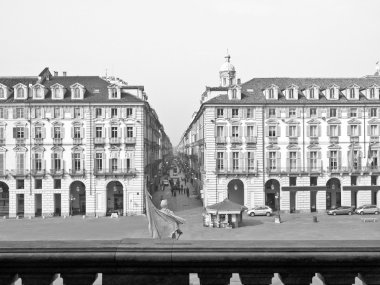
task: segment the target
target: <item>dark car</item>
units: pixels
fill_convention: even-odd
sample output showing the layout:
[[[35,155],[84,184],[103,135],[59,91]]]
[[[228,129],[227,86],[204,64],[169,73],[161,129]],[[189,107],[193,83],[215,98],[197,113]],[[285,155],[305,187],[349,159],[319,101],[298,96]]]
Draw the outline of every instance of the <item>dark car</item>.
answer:
[[[327,211],[327,214],[332,215],[352,215],[354,213],[355,207],[349,206],[340,206],[342,207],[338,207],[334,209],[332,209]]]

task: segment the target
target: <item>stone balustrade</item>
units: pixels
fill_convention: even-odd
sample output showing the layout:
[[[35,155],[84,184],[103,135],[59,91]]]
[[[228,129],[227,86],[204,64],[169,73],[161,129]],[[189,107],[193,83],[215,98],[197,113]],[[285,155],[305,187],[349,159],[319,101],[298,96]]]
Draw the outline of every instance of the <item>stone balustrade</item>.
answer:
[[[56,241],[0,242],[0,284],[11,284],[18,278],[22,279],[23,284],[49,284],[60,275],[66,285],[76,284],[87,285],[93,284],[99,273],[102,273],[101,284],[105,285],[148,284],[189,284],[189,274],[197,273],[201,285],[222,285],[229,284],[232,273],[239,273],[242,285],[270,285],[276,272],[284,285],[309,285],[315,275],[327,285],[349,285],[355,283],[355,278],[359,278],[368,285],[380,285],[380,241],[373,240],[349,241],[192,241],[134,239],[109,241]]]

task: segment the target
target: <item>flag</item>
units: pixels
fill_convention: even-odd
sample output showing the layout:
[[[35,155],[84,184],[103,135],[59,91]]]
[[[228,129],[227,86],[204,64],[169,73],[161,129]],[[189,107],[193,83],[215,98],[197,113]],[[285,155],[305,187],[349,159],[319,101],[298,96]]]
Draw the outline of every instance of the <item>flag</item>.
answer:
[[[146,211],[148,221],[149,231],[153,239],[154,238],[163,239],[168,238],[172,238],[174,233],[179,229],[179,224],[184,224],[184,219],[174,215],[171,211],[167,209],[159,210],[155,207],[151,199],[151,195],[147,191],[145,187]]]

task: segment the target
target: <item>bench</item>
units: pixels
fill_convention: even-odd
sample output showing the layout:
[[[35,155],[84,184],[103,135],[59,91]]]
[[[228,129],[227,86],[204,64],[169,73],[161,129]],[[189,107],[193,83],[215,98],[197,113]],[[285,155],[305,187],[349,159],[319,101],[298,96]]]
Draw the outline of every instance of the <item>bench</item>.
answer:
[[[362,222],[366,223],[367,222],[377,222],[377,218],[371,217],[369,218],[361,218]]]

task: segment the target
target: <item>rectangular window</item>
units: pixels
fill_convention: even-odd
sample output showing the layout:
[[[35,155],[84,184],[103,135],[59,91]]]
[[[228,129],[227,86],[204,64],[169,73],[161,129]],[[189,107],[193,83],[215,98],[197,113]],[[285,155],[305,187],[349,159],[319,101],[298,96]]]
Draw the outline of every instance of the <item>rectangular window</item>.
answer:
[[[103,170],[103,154],[101,153],[96,153],[96,166],[95,164],[96,170],[101,171]]]
[[[370,91],[370,99],[374,99],[375,97],[375,88],[371,88]]]
[[[338,126],[336,125],[331,125],[330,128],[330,136],[333,137],[337,137],[338,135]]]
[[[237,126],[232,126],[232,137],[239,137],[239,127]]]
[[[251,171],[249,170],[254,170],[255,166],[254,168],[254,153],[252,152],[248,152],[248,170]]]
[[[16,117],[17,119],[21,119],[24,118],[24,108],[16,108]]]
[[[118,169],[118,159],[116,158],[112,158],[111,161],[111,167],[112,171],[117,171]]]
[[[23,127],[16,127],[16,137],[17,139],[21,139],[25,138],[25,128]]]
[[[312,117],[316,117],[317,115],[317,109],[315,108],[310,108],[310,116]]]
[[[274,91],[272,87],[270,90],[269,88],[269,99],[274,99]]]
[[[34,170],[37,171],[41,171],[42,169],[42,154],[40,153],[35,153],[34,156]]]
[[[239,114],[239,109],[232,109],[232,118],[238,118]]]
[[[217,169],[219,170],[223,170],[224,168],[224,153],[222,152],[217,152]]]
[[[295,152],[289,152],[289,163],[290,171],[295,171],[297,168],[297,153]]]
[[[335,90],[336,89],[332,88],[330,90],[330,99],[335,99]]]
[[[233,170],[238,170],[239,168],[239,152],[232,152],[232,164]]]
[[[42,118],[42,109],[40,107],[36,107],[35,110],[35,118]]]
[[[330,108],[330,117],[337,117],[337,109],[335,108]]]
[[[75,107],[74,110],[74,118],[80,118],[81,114],[81,111],[79,107]]]
[[[352,125],[348,127],[352,128],[351,129],[351,136],[359,136],[358,129],[358,125]]]
[[[97,126],[96,129],[96,138],[102,138],[103,136],[102,131],[102,127],[101,126]]]
[[[42,179],[35,179],[35,189],[42,189]]]
[[[218,108],[217,111],[217,117],[219,118],[224,117],[224,109],[220,108]]]
[[[117,109],[118,108],[111,108],[111,117],[115,118],[115,116],[116,118],[118,114]]]
[[[289,186],[296,186],[297,184],[297,177],[289,177]]]
[[[272,170],[276,170],[277,167],[276,162],[276,152],[269,152],[269,169]]]
[[[310,88],[310,99],[314,99],[314,88]]]
[[[297,126],[293,125],[289,126],[289,137],[297,137]]]
[[[4,108],[0,108],[0,118],[4,118]]]
[[[276,137],[276,126],[269,126],[269,131],[268,129],[269,137]]]
[[[37,139],[41,139],[42,137],[42,127],[37,126],[36,128],[35,126],[35,138]]]
[[[293,89],[289,89],[289,99],[294,99],[294,90]]]
[[[357,184],[357,176],[351,176],[351,186],[356,186]]]
[[[54,179],[54,189],[61,189],[61,179]]]
[[[311,151],[310,154],[310,166],[311,170],[316,170],[317,168],[317,152],[315,151]]]
[[[357,117],[357,108],[351,108],[350,111],[350,117]]]
[[[217,126],[217,137],[224,137],[224,126]]]
[[[131,108],[127,108],[126,111],[126,117],[128,118],[132,117],[133,113],[133,109]]]
[[[117,138],[118,136],[118,127],[113,126],[112,128],[111,126],[111,138]]]
[[[77,139],[81,138],[81,128],[77,126],[75,126],[74,129],[74,138]]]
[[[24,189],[24,179],[16,179],[16,189]]]
[[[53,156],[53,169],[56,171],[60,171],[61,169],[61,155],[58,153],[54,153]]]
[[[254,126],[252,126],[248,125],[247,128],[247,137],[254,137],[255,135],[254,130]]]
[[[273,118],[276,117],[276,109],[272,108],[274,109],[269,109],[268,113],[269,111],[269,118]]]
[[[370,157],[368,159],[370,163],[370,165],[373,169],[377,169],[379,165],[378,162],[378,151],[376,150],[371,150],[370,155]]]
[[[102,108],[96,108],[96,118],[98,118],[102,117]]]
[[[127,136],[128,138],[132,138],[134,136],[133,131],[133,127],[128,127],[126,128],[127,132]]]
[[[54,130],[54,139],[60,139],[61,137],[61,127],[54,127],[53,132]]]
[[[126,170],[129,171],[131,170],[131,160],[132,159],[128,158],[126,160]]]
[[[61,111],[59,107],[55,107],[54,110],[54,118],[60,118],[60,111]]]
[[[317,131],[317,125],[310,125],[310,137],[316,137],[318,136]]]
[[[373,117],[377,117],[377,108],[371,108],[370,111],[370,116]]]
[[[350,90],[350,99],[354,99],[355,97],[355,90],[356,89],[352,88]]]
[[[378,126],[376,125],[370,125],[370,134],[368,135],[373,136],[378,136]]]
[[[338,156],[337,151],[330,151],[330,156],[329,161],[330,169],[333,170],[337,170],[338,168]]]
[[[238,90],[234,89],[232,91],[232,99],[236,99],[237,97],[237,91]]]
[[[310,186],[317,186],[318,184],[318,177],[310,177]]]
[[[290,108],[289,111],[289,117],[296,117],[296,109],[294,108]]]
[[[251,108],[247,108],[247,118],[253,118],[253,116],[254,110]]]
[[[81,169],[81,154],[79,153],[74,153],[73,157],[74,159],[74,170],[76,171],[80,171]]]

